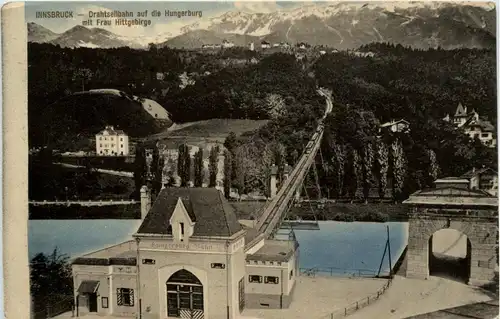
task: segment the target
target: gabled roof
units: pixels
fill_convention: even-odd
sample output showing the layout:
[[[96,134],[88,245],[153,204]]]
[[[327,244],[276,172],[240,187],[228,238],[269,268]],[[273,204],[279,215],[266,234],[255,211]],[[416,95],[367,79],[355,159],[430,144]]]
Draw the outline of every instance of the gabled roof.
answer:
[[[486,120],[478,119],[476,120],[472,115],[463,125],[462,127],[479,127],[484,132],[495,132],[495,130],[494,126],[490,122]]]
[[[115,127],[110,126],[106,126],[106,128],[98,133],[98,135],[102,135],[106,134],[111,135],[125,135],[124,131],[122,130],[117,130],[113,128]]]
[[[191,219],[195,222],[193,236],[215,236],[228,237],[233,235],[242,229],[233,210],[220,191],[214,188],[165,188],[159,194],[151,209],[145,218],[138,230],[136,235],[147,234],[164,234],[168,235],[172,234],[171,227],[169,221],[180,197]]]
[[[461,178],[469,179],[475,176],[486,173],[490,173],[494,175],[495,175],[499,174],[494,170],[490,168],[486,167],[484,168],[478,169],[474,169],[469,171],[461,176]]]
[[[408,204],[421,205],[436,205],[459,206],[481,206],[498,207],[498,199],[494,196],[487,192],[482,190],[472,190],[449,186],[449,187],[438,188],[421,190],[414,193],[406,200],[402,203]]]
[[[410,123],[407,121],[403,119],[399,119],[401,120],[397,120],[384,123],[379,126],[382,127],[386,127],[402,123],[405,124],[409,125]]]
[[[467,111],[465,107],[463,106],[461,102],[460,102],[457,107],[455,114],[455,117],[466,116],[467,116]]]

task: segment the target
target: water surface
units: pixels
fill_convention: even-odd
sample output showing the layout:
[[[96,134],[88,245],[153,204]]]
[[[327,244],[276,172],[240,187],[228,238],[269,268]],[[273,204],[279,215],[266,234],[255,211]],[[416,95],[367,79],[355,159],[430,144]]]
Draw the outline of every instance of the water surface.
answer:
[[[398,222],[382,223],[353,222],[319,221],[320,230],[296,230],[295,234],[300,245],[300,268],[326,268],[333,267],[331,271],[338,274],[351,273],[356,269],[362,269],[374,272],[378,271],[384,252],[385,245],[387,241],[387,226],[389,226],[391,249],[392,265],[397,260],[406,245],[407,239],[407,223]],[[61,253],[74,257],[131,239],[131,235],[136,232],[140,224],[140,220],[30,220],[28,229],[29,253],[30,259],[39,252],[51,253],[56,246]],[[389,258],[386,252],[383,262],[382,270],[389,271]]]

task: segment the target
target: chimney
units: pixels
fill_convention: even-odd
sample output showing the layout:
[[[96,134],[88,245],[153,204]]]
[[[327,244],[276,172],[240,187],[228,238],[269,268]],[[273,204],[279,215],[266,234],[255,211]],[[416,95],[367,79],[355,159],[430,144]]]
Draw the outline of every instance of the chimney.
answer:
[[[149,211],[151,207],[151,193],[147,186],[145,185],[141,188],[140,192],[141,196],[141,220],[144,220]]]

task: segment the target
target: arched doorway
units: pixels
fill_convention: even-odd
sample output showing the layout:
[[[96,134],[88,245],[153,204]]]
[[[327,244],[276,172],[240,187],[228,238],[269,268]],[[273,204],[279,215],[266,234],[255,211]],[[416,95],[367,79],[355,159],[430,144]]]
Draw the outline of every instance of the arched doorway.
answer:
[[[468,237],[464,234],[456,230],[447,228],[439,230],[432,234],[429,239],[429,257],[428,261],[429,273],[430,276],[436,276],[448,278],[468,283],[470,278],[471,264],[471,243]]]
[[[182,269],[174,273],[166,282],[167,290],[167,313],[168,317],[190,318],[195,319],[201,319],[204,317],[203,286],[199,279],[192,273],[184,269]]]

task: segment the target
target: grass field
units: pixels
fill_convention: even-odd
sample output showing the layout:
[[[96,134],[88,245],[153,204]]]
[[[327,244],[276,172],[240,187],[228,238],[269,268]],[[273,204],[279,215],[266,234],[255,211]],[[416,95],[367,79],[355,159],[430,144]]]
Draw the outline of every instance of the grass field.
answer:
[[[268,120],[225,119],[224,119],[213,119],[179,124],[175,124],[167,130],[161,133],[149,136],[146,140],[149,141],[158,140],[168,148],[175,149],[180,145],[185,143],[200,147],[204,147],[223,142],[230,132],[234,132],[238,136],[246,132],[255,130],[266,124]]]
[[[236,135],[240,135],[245,132],[256,130],[268,122],[268,120],[257,120],[235,119],[213,119],[209,120],[186,123],[172,127],[169,131],[171,136],[176,136],[219,137],[226,137],[230,132],[234,132]]]

